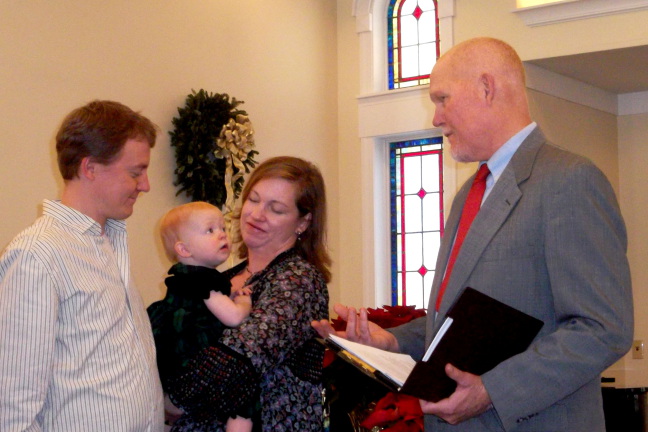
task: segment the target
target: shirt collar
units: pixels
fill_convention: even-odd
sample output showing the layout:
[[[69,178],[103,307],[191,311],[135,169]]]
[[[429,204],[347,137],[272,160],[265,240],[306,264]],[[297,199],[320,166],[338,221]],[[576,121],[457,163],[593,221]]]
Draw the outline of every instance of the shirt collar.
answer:
[[[532,122],[512,137],[493,154],[487,162],[491,175],[487,180],[487,187],[492,186],[498,179],[521,144],[537,126],[536,122]]]
[[[43,200],[43,214],[47,215],[57,220],[73,229],[82,233],[88,232],[93,235],[102,235],[101,225],[96,221],[90,217],[72,208],[62,204],[60,200]],[[106,222],[106,231],[113,230],[119,232],[125,231],[126,225],[124,220],[118,220],[108,219]]]

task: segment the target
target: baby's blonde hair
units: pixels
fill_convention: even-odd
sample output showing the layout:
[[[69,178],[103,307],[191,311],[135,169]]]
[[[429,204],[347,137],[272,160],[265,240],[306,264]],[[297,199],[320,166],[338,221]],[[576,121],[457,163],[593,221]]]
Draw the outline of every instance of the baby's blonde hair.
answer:
[[[196,201],[177,206],[168,211],[162,218],[160,224],[160,232],[166,255],[172,261],[177,261],[177,254],[175,250],[175,244],[180,240],[180,228],[189,221],[190,217],[197,211],[204,210],[215,210],[221,212],[217,207],[209,203],[202,201]]]

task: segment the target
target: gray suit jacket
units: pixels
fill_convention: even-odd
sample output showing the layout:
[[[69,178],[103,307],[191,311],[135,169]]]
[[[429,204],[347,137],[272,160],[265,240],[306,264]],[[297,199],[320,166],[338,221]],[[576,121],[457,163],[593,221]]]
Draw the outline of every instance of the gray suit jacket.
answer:
[[[633,334],[633,313],[630,274],[626,255],[627,241],[625,227],[613,190],[602,172],[586,159],[563,150],[547,142],[537,127],[518,149],[484,203],[463,243],[436,320],[433,313],[435,301],[472,178],[467,181],[454,200],[439,253],[427,317],[393,329],[402,350],[419,359],[461,288],[470,286],[542,320],[544,324],[541,332],[528,350],[502,363],[481,377],[495,408],[474,419],[452,426],[433,416],[426,416],[426,431],[539,431],[592,432],[605,430],[600,387],[600,373],[623,355],[630,347]]]

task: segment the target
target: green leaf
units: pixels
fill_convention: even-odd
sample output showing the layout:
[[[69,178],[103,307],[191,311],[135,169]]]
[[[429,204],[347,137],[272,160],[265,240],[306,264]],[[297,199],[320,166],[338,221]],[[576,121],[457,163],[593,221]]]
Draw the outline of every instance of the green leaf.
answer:
[[[223,205],[226,199],[226,192],[224,181],[225,160],[212,157],[216,148],[216,140],[220,134],[222,128],[231,118],[235,118],[237,114],[248,115],[245,111],[236,107],[244,103],[226,94],[209,93],[203,89],[196,91],[192,89],[191,93],[185,99],[185,106],[177,108],[178,116],[172,119],[173,130],[169,132],[171,146],[175,152],[176,165],[174,185],[179,187],[178,193],[184,192],[194,200],[205,200],[219,207]],[[243,163],[247,172],[257,164],[251,157],[259,152],[253,151]],[[242,187],[243,181],[236,183],[236,197]]]

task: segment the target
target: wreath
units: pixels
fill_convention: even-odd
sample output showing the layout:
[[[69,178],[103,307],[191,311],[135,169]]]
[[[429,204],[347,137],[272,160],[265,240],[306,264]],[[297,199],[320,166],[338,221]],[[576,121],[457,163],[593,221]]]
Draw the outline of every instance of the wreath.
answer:
[[[179,187],[176,196],[183,192],[194,201],[206,201],[222,209],[228,221],[236,200],[240,194],[244,183],[244,174],[249,172],[257,163],[253,157],[259,153],[254,148],[254,132],[246,111],[237,107],[244,102],[226,94],[210,93],[202,89],[194,91],[186,97],[185,106],[178,109],[178,117],[174,117],[172,121],[175,130],[169,132],[171,144],[175,149],[176,164],[174,185]]]

